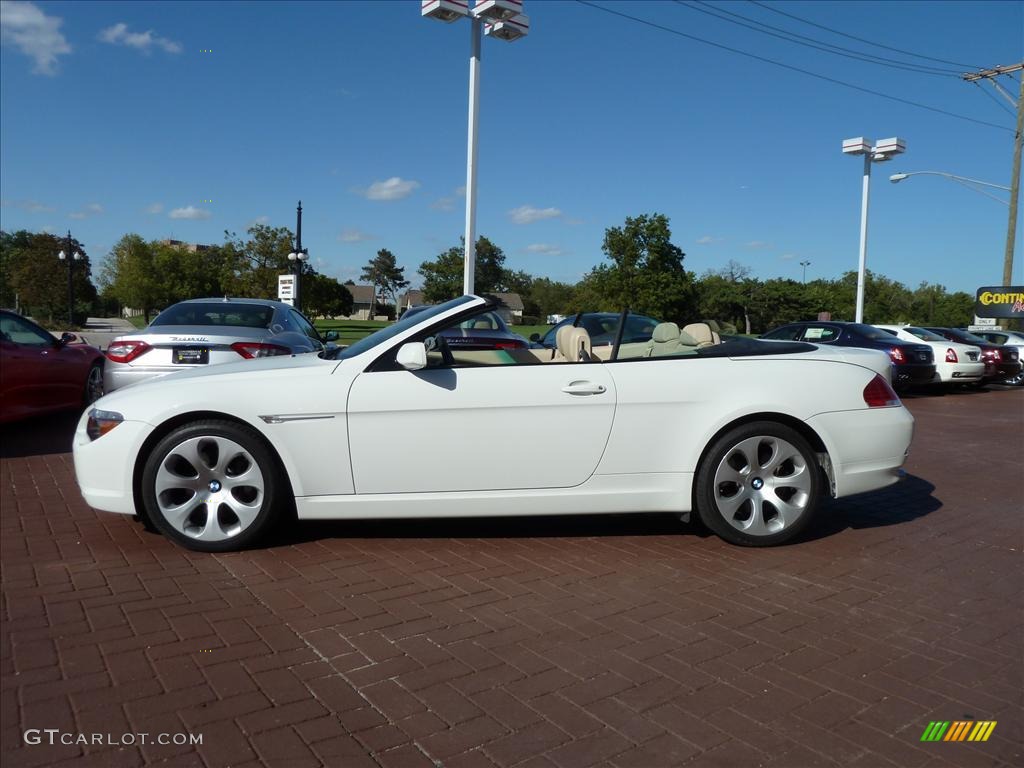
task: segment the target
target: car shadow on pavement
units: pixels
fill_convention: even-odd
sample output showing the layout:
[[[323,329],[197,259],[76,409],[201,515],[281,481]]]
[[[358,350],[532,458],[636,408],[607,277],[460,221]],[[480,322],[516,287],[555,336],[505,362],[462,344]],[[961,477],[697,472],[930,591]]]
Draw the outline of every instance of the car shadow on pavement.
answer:
[[[27,419],[11,423],[0,425],[0,458],[8,459],[49,454],[62,454],[71,452],[74,433],[81,413],[77,411],[68,411],[59,413]]]
[[[935,489],[933,484],[917,476],[907,474],[900,482],[885,489],[838,500],[830,499],[825,500],[810,527],[798,540],[804,542],[832,536],[847,529],[861,529],[882,527],[902,524],[930,514],[943,506],[941,501],[932,495]]]

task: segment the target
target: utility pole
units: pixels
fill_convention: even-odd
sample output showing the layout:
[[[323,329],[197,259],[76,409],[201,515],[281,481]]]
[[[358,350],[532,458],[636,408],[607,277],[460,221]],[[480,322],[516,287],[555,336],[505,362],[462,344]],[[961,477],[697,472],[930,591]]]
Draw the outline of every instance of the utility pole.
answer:
[[[1024,70],[1024,62],[1007,66],[999,66],[974,73],[966,73],[961,77],[967,82],[977,83],[981,80],[988,80],[1017,110],[1014,144],[1014,152],[1010,185],[1009,216],[1004,257],[1002,286],[1011,286],[1012,277],[1015,248],[1022,147],[1022,136],[1024,136],[1024,72],[1022,72],[1018,98],[1014,101],[1013,97],[995,80],[998,76]]]

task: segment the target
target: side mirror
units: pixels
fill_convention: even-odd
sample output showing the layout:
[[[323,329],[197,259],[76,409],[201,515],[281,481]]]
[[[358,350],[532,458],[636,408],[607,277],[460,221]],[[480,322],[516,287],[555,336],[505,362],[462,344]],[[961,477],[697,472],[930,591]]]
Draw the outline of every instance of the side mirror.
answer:
[[[427,366],[427,353],[425,345],[421,342],[411,342],[402,345],[399,349],[396,356],[396,361],[398,365],[407,370],[412,371],[421,370]]]
[[[337,341],[339,335],[337,331],[332,330],[325,333],[323,337],[325,341],[330,342]]]
[[[77,338],[75,334],[68,332],[63,332],[58,342],[62,346],[73,343]]]
[[[532,342],[539,342],[541,339],[541,335],[538,333],[534,333],[530,335],[529,340]]]

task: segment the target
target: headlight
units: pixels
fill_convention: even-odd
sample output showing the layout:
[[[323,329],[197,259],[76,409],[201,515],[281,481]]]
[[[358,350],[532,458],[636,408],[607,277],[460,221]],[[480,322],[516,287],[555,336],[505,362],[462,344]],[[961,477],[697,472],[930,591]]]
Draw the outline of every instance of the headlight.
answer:
[[[124,418],[122,414],[116,412],[97,409],[93,408],[89,413],[86,431],[89,438],[94,441],[112,430],[121,423],[123,422]]]

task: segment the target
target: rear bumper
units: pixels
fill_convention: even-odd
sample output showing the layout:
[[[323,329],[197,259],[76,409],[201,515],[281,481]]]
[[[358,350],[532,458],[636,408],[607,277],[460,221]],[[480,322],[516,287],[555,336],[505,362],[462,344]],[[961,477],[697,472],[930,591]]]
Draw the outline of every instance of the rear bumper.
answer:
[[[935,364],[915,365],[901,364],[893,365],[893,384],[906,386],[932,383],[935,378],[936,370]]]
[[[806,422],[822,439],[828,451],[834,474],[834,496],[838,498],[886,487],[898,481],[900,475],[899,471],[906,459],[913,436],[914,422],[912,415],[904,406],[818,414]]]
[[[942,363],[937,365],[937,372],[941,381],[945,383],[968,382],[981,380],[985,373],[985,364],[980,361],[976,362]]]

